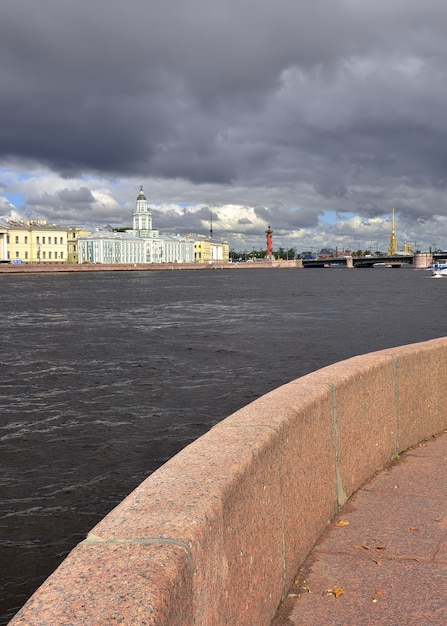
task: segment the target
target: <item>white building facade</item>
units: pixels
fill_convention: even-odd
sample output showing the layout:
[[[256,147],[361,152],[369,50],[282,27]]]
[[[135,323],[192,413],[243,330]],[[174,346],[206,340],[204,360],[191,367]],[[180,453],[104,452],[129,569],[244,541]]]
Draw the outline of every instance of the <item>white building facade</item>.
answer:
[[[146,258],[144,241],[127,233],[108,231],[98,231],[91,234],[78,237],[77,242],[77,247],[78,263],[97,263],[116,264],[114,263],[129,264],[144,263]]]

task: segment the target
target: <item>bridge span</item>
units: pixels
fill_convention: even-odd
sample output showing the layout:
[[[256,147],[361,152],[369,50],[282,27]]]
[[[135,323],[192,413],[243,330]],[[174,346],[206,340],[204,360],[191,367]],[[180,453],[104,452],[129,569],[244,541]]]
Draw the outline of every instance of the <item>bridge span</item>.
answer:
[[[385,255],[377,256],[343,256],[331,258],[302,259],[303,268],[316,268],[344,266],[360,268],[370,268],[376,266],[382,265],[394,267],[411,266],[420,269],[428,268],[431,263],[436,259],[446,255],[427,253],[414,254]]]

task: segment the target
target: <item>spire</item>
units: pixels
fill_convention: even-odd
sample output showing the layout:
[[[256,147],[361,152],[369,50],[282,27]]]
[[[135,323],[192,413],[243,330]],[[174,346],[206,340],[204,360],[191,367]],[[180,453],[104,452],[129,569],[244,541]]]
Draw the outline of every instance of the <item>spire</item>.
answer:
[[[392,210],[392,224],[391,235],[390,235],[388,251],[387,252],[388,256],[392,256],[397,254],[397,239],[395,231],[395,226],[394,207]]]

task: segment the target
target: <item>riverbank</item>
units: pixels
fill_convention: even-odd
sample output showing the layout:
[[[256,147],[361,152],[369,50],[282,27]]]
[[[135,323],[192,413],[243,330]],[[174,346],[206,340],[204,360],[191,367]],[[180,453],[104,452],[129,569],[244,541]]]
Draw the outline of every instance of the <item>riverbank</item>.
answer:
[[[82,264],[60,263],[32,263],[12,264],[8,263],[0,264],[0,273],[42,273],[65,272],[87,272],[110,271],[161,271],[184,270],[204,270],[229,269],[233,270],[246,269],[287,268],[302,268],[302,260],[279,261],[275,260],[271,261],[241,262],[218,262],[206,264],[204,263],[158,263],[136,264]]]
[[[327,601],[347,592],[339,602],[340,623],[350,623],[351,615],[368,615],[360,624],[382,622],[383,612],[411,617],[429,614],[431,623],[444,623],[442,603],[433,600],[429,580],[441,580],[447,568],[442,558],[442,529],[430,543],[426,541],[442,524],[442,506],[435,509],[432,504],[441,493],[432,491],[432,503],[410,502],[438,481],[419,481],[416,492],[407,489],[406,506],[397,506],[401,516],[385,511],[369,536],[371,514],[362,534],[359,524],[361,513],[355,505],[344,510],[341,525],[352,523],[351,540],[332,548],[332,560],[320,544],[317,560],[297,575],[307,556],[342,506],[378,471],[388,468],[400,453],[441,432],[446,427],[444,387],[436,383],[447,376],[447,337],[362,355],[328,366],[273,390],[230,415],[159,468],[92,529],[10,622],[16,626],[107,624],[112,621],[137,625],[179,626],[220,624],[269,626],[282,600],[297,596],[292,607],[285,603],[279,623],[327,624],[335,610]],[[402,491],[426,469],[420,456],[413,476],[396,478],[376,497],[374,511],[380,509],[399,481]],[[306,596],[310,583],[315,590],[320,586],[319,600],[306,603],[308,619],[302,620],[299,589]],[[381,549],[380,561],[358,557],[351,545]],[[397,569],[393,557],[410,559]],[[421,579],[426,592],[412,593]],[[391,533],[384,534],[391,521]],[[433,478],[440,474],[439,463]]]

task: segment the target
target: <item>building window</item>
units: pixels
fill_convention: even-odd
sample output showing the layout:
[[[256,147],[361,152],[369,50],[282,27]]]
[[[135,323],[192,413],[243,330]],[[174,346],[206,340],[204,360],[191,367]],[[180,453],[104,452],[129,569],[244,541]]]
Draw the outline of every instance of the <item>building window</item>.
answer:
[[[60,237],[60,245],[63,245],[63,237]]]
[[[51,244],[51,237],[48,237],[48,243]]]
[[[46,253],[44,250],[42,253],[42,258],[45,259],[46,257]]]
[[[45,244],[46,243],[46,239],[43,235],[42,240],[42,244]]]
[[[16,259],[19,259],[19,253],[20,252],[16,251]]]
[[[18,244],[19,242],[19,236],[15,236],[15,243]]]
[[[36,244],[39,244],[40,242],[40,238],[38,235],[36,238]]]
[[[10,253],[8,250],[7,254],[7,258],[10,259]]]
[[[50,250],[48,257],[50,260],[52,256],[52,252]]]
[[[25,259],[28,259],[28,253],[29,252],[25,251]]]
[[[24,243],[27,244],[28,244],[28,238],[26,235],[24,238]]]

